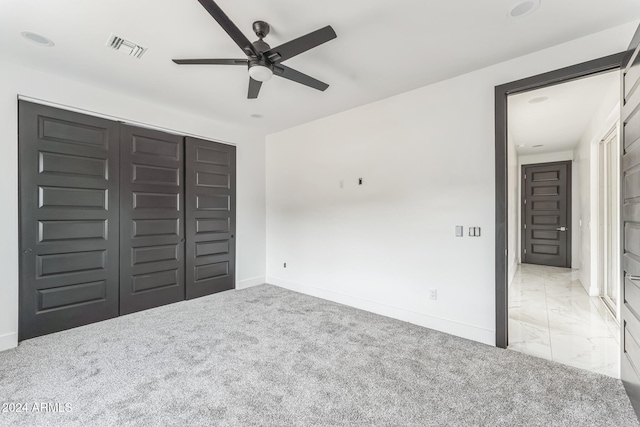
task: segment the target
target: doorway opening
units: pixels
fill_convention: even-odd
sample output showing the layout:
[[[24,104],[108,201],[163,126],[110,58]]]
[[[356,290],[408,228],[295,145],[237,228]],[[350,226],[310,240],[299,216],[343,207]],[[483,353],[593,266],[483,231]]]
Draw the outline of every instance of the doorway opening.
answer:
[[[504,210],[504,234],[496,236],[497,262],[497,345],[619,378],[619,327],[604,301],[608,292],[610,302],[621,300],[614,278],[618,263],[615,216],[614,207],[617,169],[610,163],[618,158],[616,136],[611,131],[619,117],[619,71],[623,53],[496,88],[496,117],[504,116],[504,128],[497,123],[496,131],[497,189],[502,187],[503,198],[498,190],[497,217]],[[498,139],[506,141],[503,153],[499,153]]]
[[[619,75],[612,71],[508,96],[508,122],[509,148],[518,162],[509,167],[520,168],[520,182],[510,182],[513,202],[509,203],[508,210],[519,209],[520,227],[508,229],[508,239],[514,245],[520,240],[519,260],[515,255],[510,259],[509,306],[509,349],[619,378],[619,327],[602,299],[608,290],[612,300],[618,300],[617,291],[610,278],[614,275],[610,268],[619,262],[613,258],[614,235],[613,206],[618,201],[610,186],[617,186],[619,179],[612,173],[615,143],[606,144],[619,111]]]

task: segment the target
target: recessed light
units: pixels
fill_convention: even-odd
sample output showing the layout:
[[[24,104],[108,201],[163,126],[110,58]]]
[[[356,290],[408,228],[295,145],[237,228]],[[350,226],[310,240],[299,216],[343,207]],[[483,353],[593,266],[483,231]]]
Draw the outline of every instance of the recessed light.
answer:
[[[256,119],[260,119],[264,117],[262,114],[251,114],[250,117]]]
[[[544,102],[548,100],[549,98],[545,96],[540,96],[542,97],[537,97],[530,100],[529,101],[530,104],[536,104]]]
[[[52,47],[55,45],[53,41],[39,34],[27,31],[24,31],[20,33],[24,38],[31,42],[35,43],[39,45],[48,47]]]
[[[523,1],[518,1],[517,3],[513,4],[511,8],[509,9],[508,16],[512,18],[519,18],[527,15],[535,11],[540,5],[540,0],[525,0]]]
[[[532,148],[539,148],[544,146],[543,144],[539,144],[537,145],[533,145]]]

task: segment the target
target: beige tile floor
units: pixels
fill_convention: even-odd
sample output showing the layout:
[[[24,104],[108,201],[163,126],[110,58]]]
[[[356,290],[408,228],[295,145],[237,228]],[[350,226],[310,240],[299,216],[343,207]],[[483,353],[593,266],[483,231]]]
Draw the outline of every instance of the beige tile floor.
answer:
[[[551,360],[568,365],[618,378],[620,377],[619,358],[619,327],[600,298],[590,297],[578,280],[576,270],[527,264],[521,264],[509,288],[509,349]]]

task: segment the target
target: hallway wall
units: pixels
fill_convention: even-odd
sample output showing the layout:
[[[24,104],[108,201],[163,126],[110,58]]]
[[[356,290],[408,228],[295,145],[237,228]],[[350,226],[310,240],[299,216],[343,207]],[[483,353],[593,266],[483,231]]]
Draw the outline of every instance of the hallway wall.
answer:
[[[579,279],[586,291],[592,296],[596,296],[600,293],[598,281],[598,219],[597,215],[598,209],[598,146],[600,142],[609,132],[619,118],[619,102],[620,90],[619,85],[613,85],[601,102],[601,106],[594,115],[574,151],[576,169],[579,175],[580,188],[578,194],[579,199],[578,210],[579,218],[583,221],[580,230],[580,245],[578,246],[580,259],[580,270]]]
[[[507,151],[508,157],[508,174],[507,178],[508,184],[508,192],[507,196],[508,204],[507,208],[508,210],[507,220],[508,224],[508,248],[507,246],[508,254],[507,262],[508,272],[508,284],[511,284],[516,273],[520,259],[520,203],[519,164],[514,139],[508,129],[508,147]]]

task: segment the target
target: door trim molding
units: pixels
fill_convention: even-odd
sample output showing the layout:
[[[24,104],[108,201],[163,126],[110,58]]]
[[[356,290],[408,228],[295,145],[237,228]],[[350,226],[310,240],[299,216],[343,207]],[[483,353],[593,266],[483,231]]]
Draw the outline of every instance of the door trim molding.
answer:
[[[507,223],[508,213],[507,149],[508,145],[507,136],[507,99],[508,95],[519,93],[554,85],[604,72],[619,69],[627,52],[626,51],[612,55],[504,84],[495,87],[495,237],[495,276],[496,302],[495,306],[496,322],[496,346],[502,348],[508,348],[508,257],[507,251],[508,245]]]

